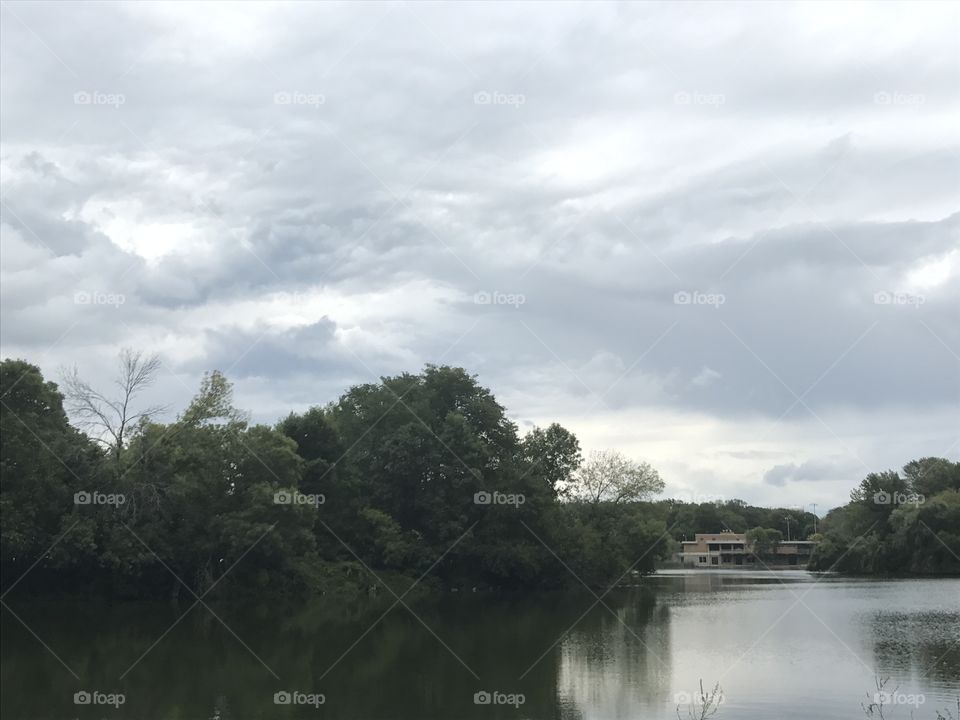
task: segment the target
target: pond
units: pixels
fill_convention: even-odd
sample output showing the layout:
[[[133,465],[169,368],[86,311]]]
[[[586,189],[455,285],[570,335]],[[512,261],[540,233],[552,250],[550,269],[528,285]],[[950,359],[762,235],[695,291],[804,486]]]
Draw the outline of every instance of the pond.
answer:
[[[869,580],[817,575],[804,572],[665,571],[598,598],[586,591],[542,596],[451,595],[413,603],[407,598],[336,604],[325,597],[293,607],[272,604],[237,606],[207,599],[202,605],[47,603],[8,599],[2,622],[2,716],[8,719],[33,718],[320,718],[379,719],[516,718],[651,719],[687,717],[687,708],[700,686],[723,688],[716,720],[864,718],[861,705],[874,699],[877,678],[891,678],[884,687],[887,718],[931,718],[948,707],[956,717],[960,683],[960,579]]]

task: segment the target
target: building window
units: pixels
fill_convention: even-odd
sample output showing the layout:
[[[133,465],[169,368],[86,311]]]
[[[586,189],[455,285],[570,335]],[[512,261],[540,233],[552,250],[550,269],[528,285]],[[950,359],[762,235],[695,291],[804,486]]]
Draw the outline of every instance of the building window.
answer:
[[[714,565],[718,565],[719,563],[719,558],[717,557],[713,557],[711,558],[713,566]]]
[[[699,563],[704,564],[706,563],[707,559],[705,556],[700,556],[698,559]]]

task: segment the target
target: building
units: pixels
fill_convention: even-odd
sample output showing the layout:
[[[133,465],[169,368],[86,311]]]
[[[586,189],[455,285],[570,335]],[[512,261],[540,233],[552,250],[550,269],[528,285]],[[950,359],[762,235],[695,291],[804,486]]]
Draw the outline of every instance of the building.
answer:
[[[718,534],[695,534],[695,540],[681,542],[680,560],[683,565],[705,568],[761,567],[774,565],[804,567],[808,562],[817,542],[811,541],[781,541],[775,549],[773,563],[769,560],[760,561],[749,547],[744,533],[723,532]]]

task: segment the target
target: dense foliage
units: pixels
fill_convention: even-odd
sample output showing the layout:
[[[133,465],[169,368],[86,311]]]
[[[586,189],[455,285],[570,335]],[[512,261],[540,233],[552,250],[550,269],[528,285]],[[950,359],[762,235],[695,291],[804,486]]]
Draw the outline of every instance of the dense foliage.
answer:
[[[738,499],[697,503],[686,503],[671,498],[656,503],[667,511],[666,519],[673,537],[678,540],[693,540],[696,533],[719,533],[727,530],[737,533],[746,533],[754,529],[766,529],[779,532],[781,539],[808,540],[817,530],[817,520],[813,513],[797,508],[773,508],[752,506]]]
[[[129,413],[140,388],[129,385],[121,403],[90,392],[89,386],[75,381],[82,405],[106,432],[85,434],[69,424],[60,390],[27,362],[8,360],[0,365],[3,585],[36,592],[77,591],[124,596],[197,595],[226,587],[231,592],[404,592],[413,581],[453,588],[544,588],[583,583],[602,587],[650,570],[671,548],[664,512],[647,501],[663,487],[652,468],[607,454],[604,461],[625,472],[612,483],[623,491],[588,496],[576,479],[582,458],[576,436],[556,424],[521,435],[491,394],[462,369],[428,366],[421,374],[405,374],[349,389],[336,403],[289,416],[275,427],[252,425],[233,407],[230,383],[217,371],[206,377],[191,404],[170,424]],[[127,379],[150,360],[127,354]]]
[[[0,362],[0,449],[3,587],[36,592],[86,592],[126,597],[201,596],[220,587],[231,593],[285,592],[404,593],[418,580],[420,587],[538,589],[584,584],[603,587],[652,570],[695,533],[746,532],[772,548],[781,538],[807,539],[815,532],[815,516],[803,510],[752,507],[741,501],[690,503],[650,499],[664,487],[655,469],[612,452],[594,453],[584,462],[576,436],[557,424],[521,435],[492,395],[461,368],[427,366],[420,374],[405,374],[349,389],[337,402],[286,417],[275,427],[253,425],[233,406],[231,384],[217,371],[205,377],[195,398],[172,423],[156,423],[153,412],[135,411],[139,385],[128,383],[119,403],[98,394],[79,398],[102,432],[84,433],[70,424],[60,389],[26,361]],[[830,513],[822,523],[823,541],[814,558],[814,568],[856,572],[959,572],[960,561],[950,549],[960,546],[960,464],[929,457],[908,464],[902,473],[871,474],[852,495],[851,504]],[[123,378],[138,378],[151,359],[128,353]],[[73,376],[72,388],[91,392]]]
[[[869,474],[851,494],[851,501],[845,506],[832,510],[822,522],[823,540],[817,548],[811,562],[811,569],[870,574],[960,574],[960,464],[941,458],[924,458],[909,462],[900,473],[893,471]]]

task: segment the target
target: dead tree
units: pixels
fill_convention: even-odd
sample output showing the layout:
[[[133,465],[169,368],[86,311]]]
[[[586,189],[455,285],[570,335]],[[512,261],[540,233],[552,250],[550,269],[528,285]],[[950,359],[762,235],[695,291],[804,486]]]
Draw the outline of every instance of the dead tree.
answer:
[[[122,475],[121,454],[129,434],[138,423],[150,420],[167,409],[165,405],[154,405],[140,409],[136,408],[138,396],[153,384],[161,366],[160,358],[156,354],[145,356],[142,352],[124,348],[119,355],[119,371],[114,383],[119,390],[112,396],[102,393],[81,378],[76,367],[66,373],[64,378],[65,394],[71,413],[78,423],[86,429],[94,440],[105,446],[112,457],[118,479]]]

